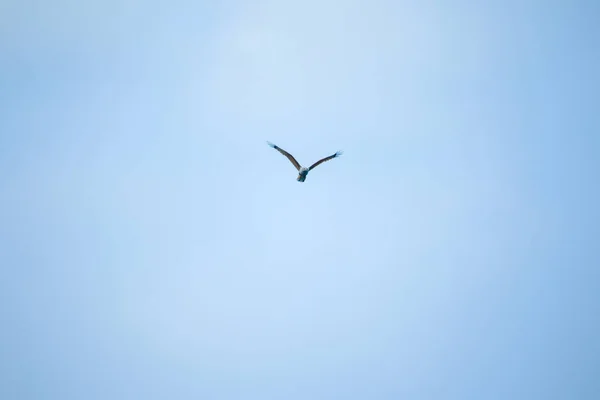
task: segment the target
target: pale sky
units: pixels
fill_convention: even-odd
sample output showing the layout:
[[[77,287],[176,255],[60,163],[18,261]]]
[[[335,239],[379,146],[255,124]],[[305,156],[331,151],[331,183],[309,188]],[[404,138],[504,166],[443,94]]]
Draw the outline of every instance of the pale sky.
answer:
[[[600,3],[593,1],[340,1],[57,1],[2,0],[0,8],[0,399],[244,399],[286,399],[595,400],[600,398],[600,188],[600,76]],[[267,139],[292,153],[304,166],[342,149],[345,154],[314,169],[303,184],[296,181],[297,172],[283,156],[267,146]]]

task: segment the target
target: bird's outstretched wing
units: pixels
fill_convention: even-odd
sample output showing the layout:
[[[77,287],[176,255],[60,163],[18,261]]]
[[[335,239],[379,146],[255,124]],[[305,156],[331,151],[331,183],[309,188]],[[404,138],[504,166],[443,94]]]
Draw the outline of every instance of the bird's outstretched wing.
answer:
[[[341,151],[339,151],[334,154],[330,156],[324,158],[316,162],[308,168],[311,170],[317,166],[322,163],[330,160],[337,157],[341,156],[344,153]]]
[[[280,148],[274,144],[270,142],[267,142],[269,146],[277,150],[282,154],[287,157],[290,161],[296,168],[298,170],[302,169],[300,165],[293,156],[284,150]]]

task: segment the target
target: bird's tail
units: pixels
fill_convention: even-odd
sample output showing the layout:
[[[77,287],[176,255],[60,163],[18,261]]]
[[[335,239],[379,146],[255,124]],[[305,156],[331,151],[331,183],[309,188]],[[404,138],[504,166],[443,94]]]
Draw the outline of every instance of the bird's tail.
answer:
[[[306,178],[306,175],[303,175],[299,174],[297,178],[297,181],[302,182],[304,182]]]

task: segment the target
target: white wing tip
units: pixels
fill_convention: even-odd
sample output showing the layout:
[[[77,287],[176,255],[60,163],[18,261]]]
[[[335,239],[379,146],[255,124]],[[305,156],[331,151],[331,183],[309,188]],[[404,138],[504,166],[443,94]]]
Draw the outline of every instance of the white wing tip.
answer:
[[[338,150],[335,154],[336,157],[340,156],[344,153],[341,149],[339,152]]]
[[[276,146],[272,143],[268,141],[267,142],[267,143],[270,147],[275,148]]]

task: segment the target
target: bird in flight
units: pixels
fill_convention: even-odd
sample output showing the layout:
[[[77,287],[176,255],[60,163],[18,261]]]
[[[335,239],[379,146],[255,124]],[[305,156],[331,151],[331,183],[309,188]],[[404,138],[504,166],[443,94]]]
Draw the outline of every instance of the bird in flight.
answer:
[[[340,156],[344,153],[341,150],[332,155],[321,159],[313,164],[307,168],[300,165],[293,156],[284,150],[274,144],[270,142],[267,142],[269,146],[275,149],[288,158],[295,167],[298,170],[299,174],[296,181],[304,182],[309,171],[310,171],[317,166],[322,163],[330,160]]]

